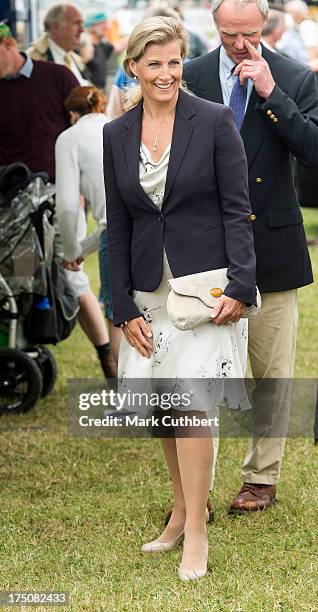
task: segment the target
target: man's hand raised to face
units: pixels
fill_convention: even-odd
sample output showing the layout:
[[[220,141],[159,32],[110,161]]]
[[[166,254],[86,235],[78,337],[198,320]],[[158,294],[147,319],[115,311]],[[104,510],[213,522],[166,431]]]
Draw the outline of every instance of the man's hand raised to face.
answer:
[[[249,53],[251,59],[244,59],[241,63],[237,65],[234,74],[239,76],[242,86],[248,77],[253,81],[256,92],[263,98],[266,99],[270,96],[275,86],[275,82],[273,78],[268,64],[266,61],[249,41],[245,39],[244,42],[245,46]]]

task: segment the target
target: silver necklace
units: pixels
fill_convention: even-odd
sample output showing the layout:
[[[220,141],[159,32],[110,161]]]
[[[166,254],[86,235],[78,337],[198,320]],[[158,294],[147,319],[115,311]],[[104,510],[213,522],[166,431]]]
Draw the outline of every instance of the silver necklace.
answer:
[[[175,108],[173,109],[163,123],[159,131],[159,132],[156,133],[153,129],[151,125],[151,120],[148,115],[144,106],[143,105],[143,110],[146,118],[149,124],[150,129],[154,135],[155,139],[152,148],[153,151],[156,152],[158,147],[158,139],[160,135],[166,126],[170,118],[175,112]]]

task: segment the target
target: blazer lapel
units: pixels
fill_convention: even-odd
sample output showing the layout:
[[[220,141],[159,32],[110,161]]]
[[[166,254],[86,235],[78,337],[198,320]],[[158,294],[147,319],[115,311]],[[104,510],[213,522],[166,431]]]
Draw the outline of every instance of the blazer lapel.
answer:
[[[189,120],[194,114],[194,110],[191,101],[191,96],[180,90],[177,106],[170,153],[163,204],[162,209],[168,198],[187,149],[194,126]],[[126,127],[123,137],[123,142],[129,178],[135,193],[138,197],[147,207],[151,206],[158,213],[158,208],[144,191],[140,185],[139,176],[139,168],[141,129],[142,101],[127,118]]]
[[[244,143],[249,168],[263,143],[266,136],[270,129],[270,125],[262,116],[258,111],[264,100],[259,96],[254,88],[253,88],[240,132]],[[262,57],[269,63],[274,80],[275,80],[275,70],[271,62],[271,54],[262,44]]]
[[[142,103],[141,101],[135,109],[127,116],[126,129],[122,135],[128,173],[133,190],[138,197],[148,208],[151,207],[158,213],[158,209],[149,196],[145,192],[140,185],[139,176],[140,145],[141,137],[141,125]]]
[[[248,166],[250,167],[270,128],[262,116],[258,113],[257,109],[260,105],[261,99],[253,88],[240,132],[244,143]]]
[[[219,69],[220,47],[206,55],[206,61],[201,73],[200,80],[198,84],[198,90],[197,95],[203,98],[214,102],[223,104],[224,103],[219,73]],[[191,88],[191,82],[188,83],[190,90]]]
[[[169,163],[168,167],[165,190],[162,208],[164,208],[183,160],[191,138],[192,133],[195,125],[189,120],[195,113],[191,100],[191,96],[180,89],[177,106],[171,146]]]
[[[257,112],[255,108],[260,99],[254,88],[253,88],[248,105],[240,133],[244,142],[248,164],[250,165],[254,158],[266,135],[268,128],[267,124]],[[200,80],[197,87],[197,94],[201,97],[214,102],[220,103],[224,103],[219,75],[220,47],[207,55],[204,69],[202,70]],[[189,86],[191,89],[191,84],[189,81]]]
[[[248,164],[250,167],[270,128],[268,124],[257,110],[263,102],[253,87],[240,133],[244,142]],[[224,103],[219,75],[219,69],[220,47],[206,55],[205,67],[202,70],[200,80],[197,86],[197,95],[208,100],[219,103]],[[275,72],[273,64],[271,60],[272,55],[262,44],[262,55],[270,65],[274,80],[275,80]],[[191,83],[189,82],[189,86],[191,90]]]

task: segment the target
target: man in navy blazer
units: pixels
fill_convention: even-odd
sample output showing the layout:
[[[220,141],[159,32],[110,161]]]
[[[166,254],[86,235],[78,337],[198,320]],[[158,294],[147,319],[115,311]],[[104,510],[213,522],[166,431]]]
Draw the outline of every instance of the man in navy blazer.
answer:
[[[249,188],[257,265],[257,283],[262,295],[262,310],[249,324],[249,355],[254,379],[287,379],[293,376],[297,322],[297,288],[311,283],[313,279],[300,210],[295,193],[292,165],[294,156],[308,167],[318,167],[318,99],[315,75],[298,63],[270,51],[260,44],[261,33],[268,15],[267,0],[212,0],[212,13],[222,43],[219,48],[184,65],[184,77],[190,90],[199,97],[232,106],[231,94],[237,78],[247,91],[244,119],[240,130],[247,156],[249,176]],[[252,511],[267,508],[276,498],[276,488],[284,445],[284,437],[254,438],[244,462],[242,471],[243,487],[230,506],[230,512]],[[289,393],[281,383],[278,387],[272,404],[279,419],[284,422],[288,413]],[[262,384],[258,383],[254,397],[256,414],[258,397],[262,396]]]

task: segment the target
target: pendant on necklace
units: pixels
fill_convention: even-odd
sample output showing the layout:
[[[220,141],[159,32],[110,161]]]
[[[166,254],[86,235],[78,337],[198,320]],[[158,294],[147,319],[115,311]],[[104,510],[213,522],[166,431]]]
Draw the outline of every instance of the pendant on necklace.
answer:
[[[156,137],[153,145],[152,149],[155,153],[157,150],[157,137]]]

